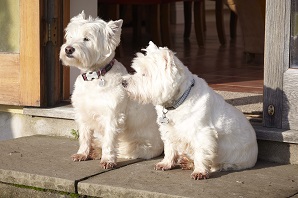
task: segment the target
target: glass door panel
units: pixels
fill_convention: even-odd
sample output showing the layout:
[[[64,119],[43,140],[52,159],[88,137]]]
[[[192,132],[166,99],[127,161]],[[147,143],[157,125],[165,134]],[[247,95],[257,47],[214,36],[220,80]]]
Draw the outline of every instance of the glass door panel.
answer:
[[[20,18],[19,13],[20,13],[19,9],[20,5],[19,4],[19,0],[1,0],[0,3],[0,53],[19,53],[20,35]]]

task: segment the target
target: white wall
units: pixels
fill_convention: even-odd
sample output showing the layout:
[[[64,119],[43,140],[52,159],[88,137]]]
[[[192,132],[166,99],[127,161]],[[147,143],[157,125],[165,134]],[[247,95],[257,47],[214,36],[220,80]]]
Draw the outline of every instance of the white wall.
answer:
[[[70,3],[70,17],[72,17],[77,15],[82,12],[83,9],[86,15],[87,16],[91,15],[93,17],[97,17],[97,0],[90,0],[84,1],[86,0],[71,0]],[[70,68],[70,91],[72,94],[74,83],[77,77],[80,73],[80,72],[77,68],[71,67]]]

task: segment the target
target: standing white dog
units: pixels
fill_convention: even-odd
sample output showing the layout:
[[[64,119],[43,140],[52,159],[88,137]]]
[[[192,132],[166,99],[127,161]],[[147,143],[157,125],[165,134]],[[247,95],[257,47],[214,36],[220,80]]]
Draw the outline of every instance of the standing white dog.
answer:
[[[119,45],[121,32],[122,20],[112,21],[106,22],[98,18],[93,19],[91,16],[86,20],[84,12],[72,18],[66,29],[66,43],[61,46],[60,57],[64,65],[74,66],[81,70],[81,74],[77,78],[71,100],[75,110],[75,119],[79,126],[79,137],[80,147],[77,153],[72,156],[74,161],[101,158],[101,166],[106,169],[113,168],[116,164],[116,160],[117,156],[121,158],[140,158],[149,159],[160,155],[163,151],[163,143],[160,136],[156,122],[156,113],[153,105],[141,105],[133,101],[129,100],[125,91],[121,85],[122,75],[127,74],[125,67],[119,62],[114,59],[116,47]]]
[[[256,163],[258,151],[255,132],[251,125],[243,114],[234,107],[224,101],[224,99],[210,88],[204,80],[191,73],[185,65],[175,56],[173,52],[166,48],[159,48],[151,41],[146,49],[146,55],[138,52],[132,63],[132,68],[137,72],[133,75],[124,75],[122,84],[125,88],[131,98],[145,104],[150,103],[156,105],[159,127],[164,144],[164,149],[165,155],[163,160],[155,165],[155,169],[160,170],[164,170],[171,169],[180,160],[181,168],[187,168],[191,165],[188,160],[193,160],[194,170],[191,176],[195,179],[205,179],[209,177],[209,172],[220,170],[238,170],[253,167]]]

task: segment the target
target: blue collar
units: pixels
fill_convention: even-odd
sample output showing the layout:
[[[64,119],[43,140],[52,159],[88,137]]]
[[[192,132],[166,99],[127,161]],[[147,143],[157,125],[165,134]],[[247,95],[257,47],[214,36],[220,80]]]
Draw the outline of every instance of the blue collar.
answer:
[[[177,108],[185,101],[188,96],[190,92],[192,87],[194,86],[195,82],[195,80],[193,79],[191,84],[188,89],[184,92],[182,96],[176,100],[172,106],[168,107],[163,107],[167,110],[173,110]]]

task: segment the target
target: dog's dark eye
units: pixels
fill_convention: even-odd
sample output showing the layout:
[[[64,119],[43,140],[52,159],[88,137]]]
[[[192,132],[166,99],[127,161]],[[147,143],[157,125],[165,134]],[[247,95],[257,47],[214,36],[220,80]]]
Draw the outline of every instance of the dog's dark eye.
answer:
[[[145,77],[146,76],[144,73],[141,75]]]
[[[86,41],[89,41],[89,38],[86,37],[82,40]]]

